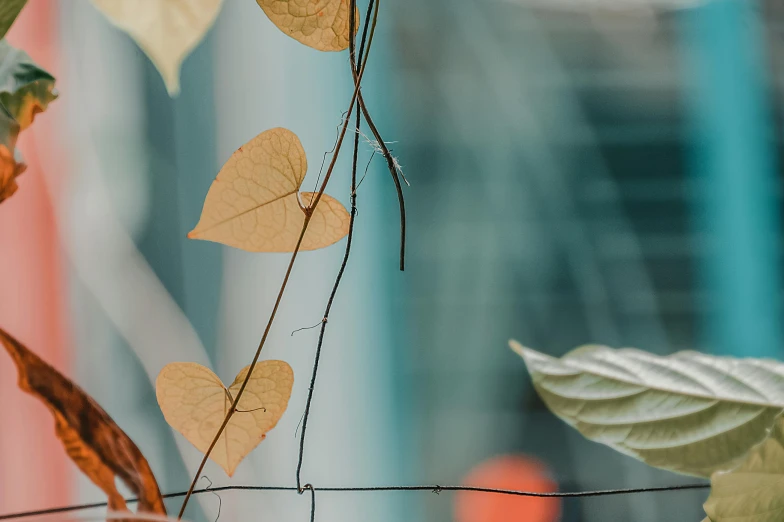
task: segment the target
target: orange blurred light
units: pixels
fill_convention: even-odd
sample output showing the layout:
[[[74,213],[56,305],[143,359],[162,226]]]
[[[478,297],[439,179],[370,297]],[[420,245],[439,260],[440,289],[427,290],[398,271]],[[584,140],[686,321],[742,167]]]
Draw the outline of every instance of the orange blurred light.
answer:
[[[455,517],[457,522],[506,522],[510,521],[535,522],[558,522],[561,511],[561,502],[559,498],[549,498],[516,496],[491,493],[460,491],[455,497]],[[557,492],[557,483],[551,479],[548,470],[545,465],[527,456],[507,455],[490,459],[477,466],[465,477],[463,484],[467,486],[537,492]]]

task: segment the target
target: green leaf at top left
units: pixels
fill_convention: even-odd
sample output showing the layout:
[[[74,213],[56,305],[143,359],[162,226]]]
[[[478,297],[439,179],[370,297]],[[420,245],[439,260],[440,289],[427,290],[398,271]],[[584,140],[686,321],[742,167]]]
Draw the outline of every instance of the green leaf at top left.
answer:
[[[36,65],[27,53],[10,45],[4,40],[0,40],[0,102],[18,123],[21,131],[26,129],[32,122],[36,114],[44,111],[57,96],[54,90],[55,80],[53,76]]]
[[[54,90],[55,79],[47,72],[37,66],[25,52],[12,47],[4,40],[0,40],[0,203],[12,195],[17,189],[16,179],[26,168],[16,147],[17,138],[20,132],[30,126],[36,114],[45,110],[50,102],[56,98]]]
[[[28,0],[3,0],[0,4],[0,38],[3,38],[10,28],[22,9]]]

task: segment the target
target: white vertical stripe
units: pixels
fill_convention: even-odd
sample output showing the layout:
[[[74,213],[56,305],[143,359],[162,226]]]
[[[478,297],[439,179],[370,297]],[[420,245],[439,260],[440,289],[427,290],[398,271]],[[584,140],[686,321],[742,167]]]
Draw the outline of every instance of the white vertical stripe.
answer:
[[[378,260],[371,231],[362,226],[374,214],[373,181],[367,180],[361,198],[357,242],[328,326],[308,429],[303,481],[317,485],[379,484],[396,480],[391,476],[389,390],[384,350],[389,350],[378,326],[386,320],[378,316],[384,298],[382,281],[373,281],[371,268]],[[347,53],[322,53],[301,45],[275,28],[254,2],[227,2],[217,25],[216,80],[219,161],[225,161],[236,148],[264,130],[282,125],[299,135],[307,154],[309,169],[303,188],[312,191],[324,151],[332,149],[337,127],[352,95]],[[291,337],[292,330],[319,323],[345,247],[345,239],[333,247],[300,255],[261,359],[285,359],[295,370],[295,388],[286,414],[244,465],[240,466],[233,482],[294,485],[298,446],[295,433],[305,405],[319,329],[305,330]],[[222,331],[219,337],[220,375],[227,382],[250,361],[264,329],[289,260],[289,255],[247,253],[225,248]],[[241,514],[257,513],[260,520],[306,520],[310,506],[309,495],[270,493],[261,495],[233,494],[225,504],[221,521],[241,519]],[[317,493],[318,522],[364,520],[384,521],[391,515],[387,496]],[[352,134],[348,134],[328,192],[348,204],[349,164]],[[394,274],[396,266],[386,267]]]

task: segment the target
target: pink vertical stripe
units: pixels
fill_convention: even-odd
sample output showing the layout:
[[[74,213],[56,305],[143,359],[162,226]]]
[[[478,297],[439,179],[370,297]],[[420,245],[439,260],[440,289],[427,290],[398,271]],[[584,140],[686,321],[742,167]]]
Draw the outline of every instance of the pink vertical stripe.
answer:
[[[70,352],[66,310],[67,295],[63,257],[59,246],[54,213],[29,130],[20,137],[19,146],[29,168],[20,178],[18,192],[0,206],[0,325],[64,374],[70,375]],[[53,416],[39,401],[16,388],[16,368],[5,353],[0,351],[0,492],[0,513],[59,506],[69,502],[73,488],[71,482],[75,469],[55,435]],[[27,51],[37,63],[57,77],[60,71],[57,49],[57,3],[51,0],[29,0],[7,37],[10,43]],[[37,116],[34,125],[40,151],[46,144],[42,138],[55,137],[62,131],[58,125],[56,100],[49,111]],[[57,154],[58,147],[47,148],[47,165],[68,165]],[[68,172],[58,173],[62,184]]]

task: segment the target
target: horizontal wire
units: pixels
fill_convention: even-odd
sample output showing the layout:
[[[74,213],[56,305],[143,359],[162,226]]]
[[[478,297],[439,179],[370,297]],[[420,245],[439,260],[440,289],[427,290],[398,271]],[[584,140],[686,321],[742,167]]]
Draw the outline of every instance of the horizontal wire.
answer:
[[[611,489],[603,490],[568,492],[538,492],[463,486],[418,485],[414,486],[336,487],[323,487],[314,488],[321,492],[374,492],[397,491],[429,491],[437,494],[443,491],[462,491],[479,492],[531,497],[551,497],[560,498],[583,497],[594,497],[643,493],[705,489],[710,488],[710,484],[706,483],[689,484],[643,488]],[[54,508],[0,515],[0,520],[7,520],[104,507],[108,505],[107,501]],[[230,486],[213,487],[194,490],[192,494],[227,491],[297,491],[297,487],[234,485]],[[163,498],[175,498],[184,496],[188,493],[184,491],[162,495]],[[138,502],[138,498],[125,499],[127,503]]]

